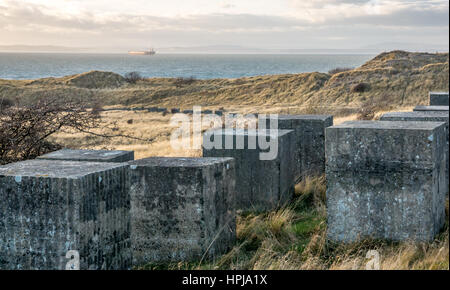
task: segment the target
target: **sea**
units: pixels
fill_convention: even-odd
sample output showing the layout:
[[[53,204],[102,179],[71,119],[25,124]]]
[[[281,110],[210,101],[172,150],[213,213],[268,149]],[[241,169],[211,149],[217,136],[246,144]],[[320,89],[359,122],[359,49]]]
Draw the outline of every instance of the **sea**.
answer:
[[[199,79],[232,78],[280,74],[291,74],[307,72],[326,72],[337,67],[354,68],[363,64],[375,56],[366,54],[271,54],[158,54],[151,56],[146,56],[122,54],[54,53],[0,53],[0,79],[34,79],[50,77],[60,77],[95,70],[114,72],[123,75],[128,72],[138,72],[144,77],[193,77]]]

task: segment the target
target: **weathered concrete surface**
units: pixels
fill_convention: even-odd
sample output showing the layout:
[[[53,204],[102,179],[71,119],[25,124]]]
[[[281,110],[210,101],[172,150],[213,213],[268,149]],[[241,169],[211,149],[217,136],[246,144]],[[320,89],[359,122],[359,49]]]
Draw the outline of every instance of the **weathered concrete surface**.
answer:
[[[327,193],[328,236],[332,240],[350,242],[366,238],[401,240],[430,241],[438,233],[445,221],[445,194],[443,190],[445,182],[445,172],[444,147],[446,143],[445,124],[440,122],[370,121],[354,121],[326,128],[326,173],[328,185]]]
[[[430,92],[429,94],[430,106],[449,106],[449,92]]]
[[[56,151],[38,157],[38,159],[53,160],[79,161],[100,162],[125,162],[129,161],[134,160],[134,151],[104,150],[83,150],[65,149]]]
[[[210,149],[203,148],[203,157],[233,157],[236,161],[236,195],[237,193],[236,205],[237,209],[263,211],[273,209],[288,202],[292,198],[294,187],[294,175],[295,161],[293,157],[295,151],[293,139],[295,136],[293,130],[275,130],[268,132],[259,134],[258,130],[228,129],[204,133],[203,144],[208,141],[217,138],[222,141],[222,147]],[[255,138],[262,137],[277,143],[276,154],[276,158],[272,160],[261,160],[260,153],[270,151],[261,149],[256,140],[256,149],[249,149],[249,137]],[[224,149],[227,137],[231,138],[234,149]],[[237,149],[237,140],[243,140],[243,149]]]
[[[333,125],[333,116],[329,115],[278,115],[278,128],[283,129],[294,130],[295,134],[294,142],[296,150],[295,148],[294,158],[297,165],[295,168],[295,178],[298,180],[304,177],[309,176],[321,175],[325,173],[325,128]],[[268,128],[270,128],[270,118],[268,118]]]
[[[421,121],[442,122],[446,123],[446,137],[447,145],[445,148],[446,172],[446,184],[447,192],[448,194],[449,176],[449,112],[424,111],[417,111],[415,112],[393,112],[384,114],[380,119],[382,121]]]
[[[80,252],[80,269],[126,269],[131,267],[129,197],[127,190],[127,168],[126,164],[38,160],[32,160],[0,166],[0,269],[57,269],[64,270],[68,261],[66,254],[70,249]]]
[[[235,164],[233,158],[148,158],[130,162],[132,234],[133,260],[134,265],[140,265],[152,262],[181,261],[198,261],[203,258],[214,258],[230,249],[233,245],[235,240]]]
[[[417,106],[412,110],[415,111],[447,111],[448,113],[449,109],[449,106]]]

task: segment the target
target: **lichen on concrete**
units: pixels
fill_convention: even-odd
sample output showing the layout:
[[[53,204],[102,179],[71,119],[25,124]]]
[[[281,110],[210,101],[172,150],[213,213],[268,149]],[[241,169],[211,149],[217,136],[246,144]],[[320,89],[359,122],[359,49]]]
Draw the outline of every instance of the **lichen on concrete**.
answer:
[[[445,153],[446,139],[445,124],[441,122],[375,121],[354,121],[331,127],[326,129],[326,157],[328,236],[331,240],[349,242],[367,238],[397,240],[430,241],[438,233],[445,221]]]
[[[161,158],[156,157],[138,160],[130,162],[132,235],[133,259],[134,266],[154,262],[199,261],[203,259],[213,259],[229,250],[234,244],[236,236],[235,205],[235,161],[231,158]]]
[[[412,110],[415,111],[447,111],[447,114],[449,110],[449,106],[417,106]]]
[[[0,269],[21,269],[64,270],[69,261],[66,257],[67,251],[78,251],[80,256],[80,269],[127,269],[131,267],[129,201],[127,189],[127,169],[125,164],[38,160],[30,160],[21,162],[0,166],[0,253]]]
[[[203,148],[203,157],[233,157],[236,161],[236,188],[237,194],[236,205],[238,209],[259,211],[268,210],[272,210],[287,203],[293,195],[296,163],[295,162],[295,151],[293,139],[295,138],[293,130],[270,130],[266,131],[250,129],[248,130],[236,129],[227,129],[208,132],[204,135],[203,144],[217,138],[221,141],[222,146],[218,148]],[[262,160],[261,157],[263,152],[267,153],[270,149],[261,149],[257,141],[254,149],[249,148],[248,144],[250,140],[258,140],[258,138],[263,138],[277,144],[277,148],[272,148],[275,152],[275,158],[271,160]],[[227,138],[232,141],[232,145],[229,149],[225,146]],[[242,149],[238,147],[239,140],[242,140]]]
[[[65,149],[61,150],[55,151],[38,157],[37,159],[56,160],[78,161],[101,162],[125,162],[129,161],[134,160],[134,151],[108,150],[87,150]]]
[[[430,92],[429,95],[429,104],[432,106],[449,106],[449,92]]]
[[[449,129],[449,113],[444,111],[416,111],[414,112],[393,112],[384,114],[380,119],[382,121],[414,121],[437,122],[444,122],[446,125],[446,135],[447,145],[445,148],[446,173],[447,192],[448,194],[449,174]]]
[[[295,174],[296,180],[298,180],[308,176],[315,176],[325,174],[325,128],[333,125],[333,116],[329,115],[278,115],[278,129],[294,130],[295,138],[293,138],[295,149],[294,155],[297,165],[295,168]],[[268,120],[268,126],[270,129],[270,117]]]

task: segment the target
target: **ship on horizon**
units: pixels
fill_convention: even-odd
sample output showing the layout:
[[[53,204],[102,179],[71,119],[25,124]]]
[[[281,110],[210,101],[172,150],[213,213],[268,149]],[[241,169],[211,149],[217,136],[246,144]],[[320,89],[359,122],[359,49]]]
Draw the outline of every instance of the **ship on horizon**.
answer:
[[[152,47],[151,49],[142,51],[128,51],[128,54],[133,55],[155,55],[156,53],[156,52]]]

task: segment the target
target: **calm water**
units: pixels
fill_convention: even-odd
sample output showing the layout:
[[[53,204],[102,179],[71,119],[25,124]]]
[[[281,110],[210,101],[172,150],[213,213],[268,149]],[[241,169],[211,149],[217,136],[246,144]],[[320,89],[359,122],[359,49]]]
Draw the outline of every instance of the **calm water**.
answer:
[[[188,77],[192,76],[200,79],[221,78],[234,78],[260,75],[311,72],[325,72],[337,67],[357,67],[373,57],[373,55],[207,55],[159,54],[152,56],[133,56],[125,54],[64,54],[30,53],[0,53],[0,78],[7,79],[33,79],[47,77],[58,77],[86,72],[92,70],[112,71],[123,75],[128,72],[137,71],[146,77]]]

